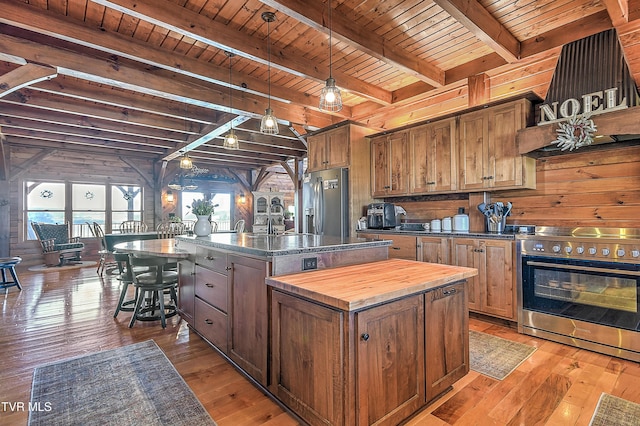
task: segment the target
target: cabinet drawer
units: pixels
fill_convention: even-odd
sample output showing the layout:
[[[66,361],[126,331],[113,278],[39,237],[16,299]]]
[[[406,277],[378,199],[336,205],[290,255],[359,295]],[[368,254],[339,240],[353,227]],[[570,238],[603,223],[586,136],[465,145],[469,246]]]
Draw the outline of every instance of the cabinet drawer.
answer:
[[[228,319],[227,315],[197,297],[195,298],[195,329],[200,333],[208,340],[225,353],[227,353],[227,327]]]
[[[413,236],[398,236],[396,235],[390,236],[381,236],[381,239],[387,240],[392,240],[393,244],[389,248],[389,258],[394,258],[412,260],[417,260],[417,238]]]
[[[226,274],[227,254],[223,252],[216,250],[209,249],[201,247],[196,247],[196,263],[210,269]]]
[[[228,293],[227,276],[196,265],[196,285],[195,294],[203,300],[224,312],[227,312],[227,297]]]

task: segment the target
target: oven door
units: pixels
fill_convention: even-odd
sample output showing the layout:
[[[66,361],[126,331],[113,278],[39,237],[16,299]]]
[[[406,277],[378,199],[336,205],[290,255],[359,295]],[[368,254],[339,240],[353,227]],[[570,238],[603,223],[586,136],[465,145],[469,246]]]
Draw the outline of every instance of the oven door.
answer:
[[[611,262],[577,260],[532,256],[522,256],[522,306],[524,310],[539,312],[555,316],[633,331],[640,331],[639,293],[640,273],[640,265]]]

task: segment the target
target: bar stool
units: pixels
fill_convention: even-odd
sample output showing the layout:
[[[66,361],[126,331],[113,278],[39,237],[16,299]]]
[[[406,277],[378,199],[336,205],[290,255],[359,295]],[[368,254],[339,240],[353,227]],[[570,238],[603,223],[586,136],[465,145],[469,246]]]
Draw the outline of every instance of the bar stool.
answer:
[[[137,292],[133,299],[125,300],[128,291],[129,285],[133,283],[133,272],[132,268],[129,264],[129,255],[124,253],[114,253],[114,259],[118,267],[119,272],[118,279],[121,281],[122,287],[117,307],[114,314],[115,319],[120,311],[133,312],[136,299],[137,299]]]
[[[7,289],[14,286],[18,287],[19,290],[22,290],[19,280],[15,271],[15,266],[23,260],[19,257],[9,257],[7,258],[0,258],[0,268],[2,275],[2,282],[0,282],[0,289]],[[6,270],[8,269],[12,277],[13,281],[7,281]]]
[[[176,288],[178,281],[178,273],[175,271],[164,270],[164,266],[172,262],[172,259],[160,257],[136,257],[130,254],[129,257],[129,263],[133,269],[142,266],[150,268],[150,271],[142,274],[133,273],[133,284],[136,288],[137,296],[136,304],[129,325],[130,329],[135,324],[136,320],[145,321],[151,321],[160,319],[163,328],[166,328],[166,319],[177,314],[177,301]],[[168,291],[170,298],[170,303],[165,305],[164,296],[164,291]]]

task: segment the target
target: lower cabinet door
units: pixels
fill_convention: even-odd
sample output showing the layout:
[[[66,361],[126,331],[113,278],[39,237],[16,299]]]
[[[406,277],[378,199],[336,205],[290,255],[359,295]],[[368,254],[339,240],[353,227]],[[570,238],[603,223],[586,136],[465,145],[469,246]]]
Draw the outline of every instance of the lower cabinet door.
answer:
[[[357,313],[355,339],[357,369],[356,388],[357,425],[397,425],[425,404],[424,367],[425,363],[424,340],[424,295],[416,295],[365,310]]]
[[[197,297],[195,299],[195,329],[208,340],[224,353],[228,353],[228,331],[227,333],[228,326],[227,315]]]
[[[426,293],[425,308],[425,321],[426,371],[426,397],[428,401],[433,399],[445,391],[458,380],[468,373],[469,369],[468,332],[468,321],[467,298],[464,281],[435,289]]]
[[[272,337],[271,382],[269,388],[273,394],[311,425],[343,425],[346,400],[344,383],[345,379],[344,363],[345,365],[342,325],[345,313],[273,290],[271,303],[272,313]]]

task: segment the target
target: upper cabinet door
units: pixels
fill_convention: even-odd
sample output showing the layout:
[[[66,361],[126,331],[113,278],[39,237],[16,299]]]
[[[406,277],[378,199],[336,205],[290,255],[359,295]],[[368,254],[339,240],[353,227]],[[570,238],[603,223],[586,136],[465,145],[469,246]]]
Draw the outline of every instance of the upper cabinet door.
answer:
[[[372,162],[371,167],[372,193],[373,197],[384,197],[391,188],[389,168],[389,145],[387,140],[387,136],[380,136],[372,139],[371,142],[371,154]]]
[[[311,136],[307,137],[308,151],[308,171],[312,171],[323,170],[326,168],[326,151],[327,147],[325,135],[323,134],[319,134]]]
[[[488,124],[489,128],[488,151],[490,155],[487,167],[487,174],[494,177],[490,183],[493,188],[521,186],[523,182],[523,157],[519,153],[515,138],[518,130],[526,126],[523,113],[523,103],[516,103],[499,107],[495,107],[488,111]]]
[[[390,166],[390,179],[391,187],[388,193],[390,195],[402,195],[408,193],[409,180],[408,159],[408,138],[406,132],[400,132],[389,135],[390,154],[390,158],[389,162]]]
[[[334,168],[347,167],[350,165],[349,146],[350,141],[349,136],[349,126],[343,126],[329,131],[325,134],[326,138],[326,147],[327,168]]]
[[[487,118],[484,111],[480,111],[472,113],[465,114],[460,117],[460,133],[458,150],[459,184],[460,189],[470,190],[484,189],[487,185],[488,177],[486,173],[485,166],[488,156],[487,149],[488,131]]]
[[[456,120],[452,118],[411,129],[409,136],[410,144],[410,182],[409,193],[445,192],[455,190],[457,186],[457,161],[455,148],[456,144]]]

